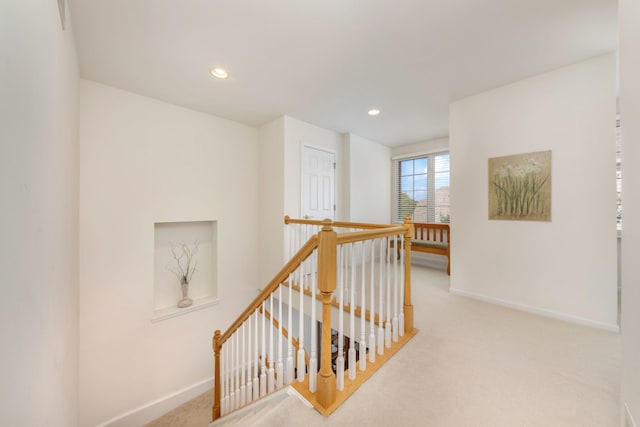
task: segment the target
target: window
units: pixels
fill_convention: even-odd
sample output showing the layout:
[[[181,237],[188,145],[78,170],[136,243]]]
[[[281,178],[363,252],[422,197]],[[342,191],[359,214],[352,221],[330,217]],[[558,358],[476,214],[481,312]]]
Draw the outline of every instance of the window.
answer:
[[[394,198],[395,220],[403,223],[405,216],[412,216],[413,222],[448,223],[450,218],[449,164],[449,152],[443,152],[422,156],[396,160],[395,164],[396,174],[395,172],[396,181]]]

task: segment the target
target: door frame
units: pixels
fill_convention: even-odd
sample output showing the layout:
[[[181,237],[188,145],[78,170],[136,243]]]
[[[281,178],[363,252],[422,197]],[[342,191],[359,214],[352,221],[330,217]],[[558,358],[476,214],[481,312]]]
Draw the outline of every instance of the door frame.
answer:
[[[333,155],[335,166],[334,170],[333,197],[334,201],[333,218],[335,222],[337,212],[338,202],[337,193],[338,169],[337,150],[332,149],[325,147],[306,143],[302,143],[300,154],[300,216],[302,220],[304,213],[304,184],[303,186],[304,178],[304,160],[305,148],[315,149],[316,150],[325,152]]]

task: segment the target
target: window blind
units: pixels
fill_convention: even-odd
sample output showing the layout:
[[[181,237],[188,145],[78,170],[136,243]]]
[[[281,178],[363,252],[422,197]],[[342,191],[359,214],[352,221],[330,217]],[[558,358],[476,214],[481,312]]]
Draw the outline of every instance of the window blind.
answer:
[[[403,222],[406,216],[411,216],[414,222],[448,223],[450,218],[449,163],[449,152],[444,152],[395,160],[395,180],[393,200],[395,222]]]

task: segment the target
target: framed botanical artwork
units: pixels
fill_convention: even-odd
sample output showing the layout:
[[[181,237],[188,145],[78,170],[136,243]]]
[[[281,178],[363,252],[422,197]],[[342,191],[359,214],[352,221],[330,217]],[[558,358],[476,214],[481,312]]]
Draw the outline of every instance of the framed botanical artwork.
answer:
[[[488,161],[489,207],[489,220],[498,220],[551,221],[551,151],[537,152],[491,158]]]

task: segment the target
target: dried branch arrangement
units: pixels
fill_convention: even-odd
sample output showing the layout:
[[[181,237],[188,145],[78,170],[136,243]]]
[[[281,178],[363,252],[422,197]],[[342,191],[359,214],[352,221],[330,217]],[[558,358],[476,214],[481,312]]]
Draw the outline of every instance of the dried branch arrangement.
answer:
[[[197,260],[195,257],[198,251],[198,243],[196,240],[192,246],[184,243],[175,243],[171,242],[171,249],[173,257],[176,263],[176,267],[168,267],[166,268],[179,278],[181,284],[189,284],[197,268]]]

